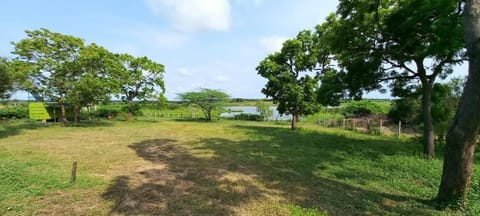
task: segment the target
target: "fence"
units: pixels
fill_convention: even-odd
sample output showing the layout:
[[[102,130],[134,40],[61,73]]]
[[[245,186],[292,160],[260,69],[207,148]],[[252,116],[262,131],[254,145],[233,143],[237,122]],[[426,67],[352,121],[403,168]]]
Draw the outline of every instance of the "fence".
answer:
[[[319,119],[315,122],[322,126],[327,127],[342,128],[348,130],[356,131],[365,133],[369,134],[382,135],[396,135],[399,139],[405,131],[411,132],[411,128],[407,125],[402,125],[401,121],[397,123],[389,120],[378,118],[379,119],[357,118],[343,118],[341,119]]]

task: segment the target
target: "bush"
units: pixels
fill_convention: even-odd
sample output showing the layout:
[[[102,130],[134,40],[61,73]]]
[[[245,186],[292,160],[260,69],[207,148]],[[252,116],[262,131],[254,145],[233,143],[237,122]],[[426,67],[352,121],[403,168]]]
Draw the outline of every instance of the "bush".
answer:
[[[136,103],[133,103],[131,109],[132,107],[132,112],[133,116],[141,116],[144,114],[141,112],[141,108],[140,104]],[[128,105],[126,105],[121,108],[121,110],[122,112],[127,113],[129,112],[129,108]]]
[[[93,112],[93,115],[98,118],[106,118],[111,117],[118,116],[121,112],[120,108],[114,107],[101,107],[103,108],[98,108],[97,110]]]
[[[20,106],[16,106],[14,107],[10,107],[0,108],[0,119],[15,119],[28,118],[29,114],[28,113],[28,108],[26,107]]]
[[[235,114],[234,119],[239,120],[256,121],[262,121],[263,119],[263,117],[262,116],[257,114],[252,114],[242,113],[237,115],[236,116]]]
[[[385,114],[388,112],[390,105],[387,103],[373,102],[369,100],[362,100],[360,101],[352,101],[345,103],[343,109],[342,107],[341,113],[347,118],[349,118],[357,116],[363,116],[373,114]]]

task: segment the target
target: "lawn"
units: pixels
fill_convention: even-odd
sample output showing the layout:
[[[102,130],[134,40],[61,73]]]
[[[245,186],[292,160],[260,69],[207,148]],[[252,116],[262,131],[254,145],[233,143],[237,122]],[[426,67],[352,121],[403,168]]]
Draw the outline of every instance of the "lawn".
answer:
[[[125,122],[119,121],[102,121],[74,126],[46,126],[20,121],[0,122],[0,215],[127,215],[138,214],[173,215],[324,215],[415,215],[460,214],[469,212],[437,211],[430,200],[435,196],[440,177],[441,160],[425,160],[420,155],[421,145],[411,140],[398,140],[393,137],[371,136],[348,131],[303,124],[300,130],[290,132],[288,123],[272,123],[229,121],[221,121],[212,123],[166,120]],[[70,184],[70,171],[73,161],[78,161],[78,175],[76,184]]]

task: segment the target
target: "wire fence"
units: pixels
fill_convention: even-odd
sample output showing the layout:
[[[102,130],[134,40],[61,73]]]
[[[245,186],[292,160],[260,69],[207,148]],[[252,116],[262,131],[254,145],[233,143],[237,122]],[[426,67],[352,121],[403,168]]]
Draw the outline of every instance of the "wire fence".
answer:
[[[399,139],[405,132],[410,133],[413,129],[407,125],[403,125],[401,121],[397,122],[394,122],[390,120],[379,118],[374,119],[366,118],[343,118],[341,119],[318,119],[316,122],[317,124],[325,127],[340,128],[353,131],[362,132],[367,134],[382,135],[396,135]]]

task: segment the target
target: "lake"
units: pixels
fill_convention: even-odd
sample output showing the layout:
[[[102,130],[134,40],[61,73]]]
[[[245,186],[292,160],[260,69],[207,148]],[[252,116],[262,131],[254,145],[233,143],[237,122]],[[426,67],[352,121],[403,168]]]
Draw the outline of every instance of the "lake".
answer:
[[[255,106],[232,106],[228,107],[223,107],[227,110],[231,110],[233,112],[225,112],[220,114],[220,117],[234,117],[235,115],[239,115],[240,113],[251,114],[260,114],[257,111]],[[271,105],[270,110],[272,110],[273,115],[267,119],[270,120],[289,120],[291,119],[291,115],[280,115],[277,110],[277,106],[272,106]]]

